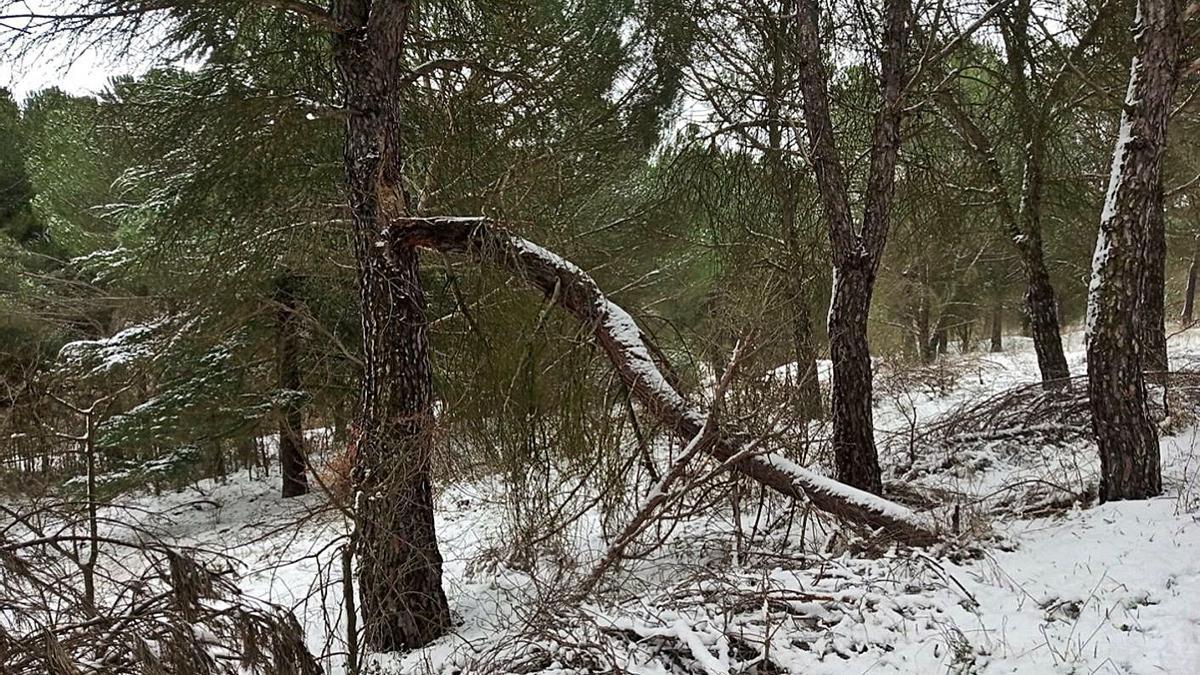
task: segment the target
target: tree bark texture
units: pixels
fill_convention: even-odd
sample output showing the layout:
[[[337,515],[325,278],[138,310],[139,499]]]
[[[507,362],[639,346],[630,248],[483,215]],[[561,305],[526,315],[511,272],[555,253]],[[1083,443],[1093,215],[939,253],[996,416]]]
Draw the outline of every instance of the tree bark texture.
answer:
[[[869,269],[840,268],[835,279],[834,298],[829,318],[831,359],[834,366],[831,405],[833,429],[833,444],[838,480],[874,494],[882,494],[882,479],[874,437],[872,401],[872,365],[867,336],[867,324],[874,274]]]
[[[683,398],[658,367],[651,342],[631,317],[602,293],[594,280],[577,266],[532,243],[511,235],[481,218],[411,218],[388,235],[389,248],[402,252],[415,245],[447,252],[464,253],[513,273],[587,326],[634,397],[651,414],[683,440],[691,441],[703,429],[706,415]],[[776,453],[756,451],[756,445],[725,424],[709,430],[715,440],[705,444],[705,452],[733,469],[793,499],[806,499],[819,509],[853,523],[876,528],[897,541],[918,545],[930,544],[939,538],[931,522],[903,507],[869,493],[812,473]]]
[[[299,279],[291,274],[280,279],[276,288],[276,301],[278,305],[278,326],[276,351],[278,387],[281,392],[281,408],[279,412],[279,439],[278,443],[282,496],[286,498],[303,495],[308,492],[303,433],[303,412],[299,398],[302,386],[300,364],[300,318],[297,312],[298,306]]]
[[[1093,422],[1101,458],[1100,500],[1105,501],[1146,498],[1161,493],[1161,473],[1157,431],[1149,413],[1143,369],[1142,335],[1136,317],[1142,303],[1145,275],[1142,270],[1153,229],[1151,209],[1162,209],[1162,173],[1167,127],[1174,87],[1175,70],[1180,44],[1180,9],[1174,0],[1140,0],[1134,27],[1137,50],[1131,70],[1094,259],[1088,306],[1088,383]]]
[[[334,36],[333,52],[349,114],[345,130],[344,153],[361,308],[364,364],[357,413],[352,433],[359,584],[365,648],[378,652],[421,647],[444,632],[450,624],[448,604],[441,583],[442,561],[435,537],[431,478],[432,408],[431,377],[424,296],[415,248],[401,246],[387,253],[376,245],[387,226],[408,214],[409,206],[403,183],[402,115],[399,92],[404,80],[405,45],[412,3],[401,0],[343,0],[336,4],[336,18],[345,29]]]
[[[831,244],[835,279],[829,317],[829,334],[833,373],[831,408],[834,452],[840,481],[878,495],[883,489],[873,431],[872,402],[872,373],[867,332],[867,321],[876,274],[889,231],[903,112],[902,100],[906,71],[906,55],[909,39],[909,5],[907,0],[889,0],[885,3],[880,62],[880,106],[873,125],[866,196],[861,228],[854,228],[846,177],[834,135],[828,92],[828,73],[823,61],[819,27],[819,6],[817,0],[803,0],[799,3],[794,43],[799,64],[798,74],[811,158]]]
[[[1166,256],[1165,213],[1162,189],[1153,194],[1153,201],[1148,209],[1147,242],[1145,252],[1145,260],[1142,266],[1143,279],[1141,307],[1137,315],[1140,323],[1143,351],[1143,367],[1147,372],[1159,374],[1169,371],[1169,362],[1166,337],[1165,294],[1165,270]]]

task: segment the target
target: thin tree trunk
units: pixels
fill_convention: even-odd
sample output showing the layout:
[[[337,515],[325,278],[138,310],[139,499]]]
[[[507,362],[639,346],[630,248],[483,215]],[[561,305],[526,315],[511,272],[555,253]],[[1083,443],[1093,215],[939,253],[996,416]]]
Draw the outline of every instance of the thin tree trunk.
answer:
[[[990,352],[997,353],[1003,351],[1003,305],[998,298],[993,303],[991,319],[991,335]]]
[[[432,391],[424,296],[415,249],[401,246],[387,254],[376,245],[386,227],[408,213],[409,204],[402,187],[404,154],[399,89],[404,71],[404,56],[411,3],[401,0],[344,0],[336,5],[337,20],[349,29],[334,36],[334,59],[342,81],[345,107],[355,112],[346,119],[344,154],[361,309],[364,365],[353,437],[358,570],[365,648],[378,652],[422,647],[450,626],[449,606],[441,584],[442,561],[435,536],[431,479]]]
[[[83,441],[87,470],[86,494],[89,538],[87,555],[81,566],[84,583],[84,603],[88,612],[96,612],[96,592],[95,575],[99,552],[98,509],[96,451],[95,437],[96,433],[95,417],[97,405],[95,403],[84,413],[85,423],[85,431]]]
[[[920,361],[925,364],[933,363],[935,356],[931,348],[933,344],[930,321],[930,304],[927,291],[922,286],[917,300],[916,333],[916,339]]]
[[[1101,459],[1100,500],[1141,499],[1160,494],[1162,486],[1157,430],[1149,414],[1138,323],[1130,320],[1140,309],[1145,276],[1139,268],[1144,263],[1155,216],[1149,211],[1162,208],[1162,169],[1180,38],[1179,7],[1173,0],[1140,0],[1134,28],[1138,50],[1132,65],[1093,264],[1088,313],[1088,374],[1090,406]]]
[[[790,271],[785,284],[791,299],[786,309],[791,313],[791,324],[797,375],[795,385],[796,407],[798,415],[804,421],[822,418],[823,410],[817,365],[817,350],[813,334],[808,281],[802,271],[802,254],[796,222],[796,168],[787,161],[784,151],[782,109],[781,100],[784,94],[786,33],[786,24],[780,24],[771,39],[772,90],[767,94],[768,149],[767,158],[779,212],[782,235],[787,247]]]
[[[1184,295],[1184,303],[1180,319],[1182,325],[1191,326],[1194,321],[1194,309],[1196,293],[1198,269],[1200,269],[1200,235],[1194,239],[1193,250],[1188,272],[1187,282]]]
[[[1045,109],[1035,104],[1027,76],[1033,59],[1029,45],[1029,27],[1033,16],[1031,0],[1018,0],[1013,8],[1011,18],[1002,31],[1015,108],[1024,142],[1023,170],[1019,208],[1019,224],[1013,238],[1022,257],[1026,275],[1026,310],[1044,386],[1062,386],[1070,375],[1063,348],[1056,295],[1045,263],[1042,239],[1042,217],[1046,123]]]
[[[1049,387],[1063,386],[1070,374],[1063,349],[1056,297],[1044,259],[1042,238],[1043,172],[1047,121],[1055,111],[1051,103],[1062,86],[1068,70],[1060,70],[1052,81],[1043,100],[1035,102],[1029,88],[1028,76],[1030,56],[1028,35],[1032,11],[1032,0],[1018,0],[1011,6],[1010,15],[1000,23],[1013,99],[1023,143],[1022,174],[1018,204],[1014,206],[1009,187],[992,143],[952,94],[940,94],[937,100],[942,111],[949,117],[978,158],[986,173],[1000,218],[1020,256],[1026,284],[1025,311],[1022,321],[1022,335],[1032,337],[1043,383]],[[1080,52],[1095,39],[1101,22],[1098,16],[1075,48]]]
[[[282,403],[280,412],[278,441],[282,496],[286,498],[307,494],[308,488],[303,433],[303,413],[299,399],[301,389],[299,319],[297,312],[299,279],[288,274],[277,283],[276,300],[279,305],[278,329],[276,350],[278,385],[282,395]]]
[[[943,306],[936,323],[931,337],[928,350],[930,355],[929,362],[935,361],[938,356],[943,356],[947,353],[948,341],[947,335],[948,331],[947,325],[951,317],[948,312],[946,306]]]
[[[802,419],[807,420],[820,419],[823,415],[823,409],[817,364],[818,355],[807,298],[802,289],[797,289],[793,302],[792,330],[795,356],[797,363],[797,411]]]

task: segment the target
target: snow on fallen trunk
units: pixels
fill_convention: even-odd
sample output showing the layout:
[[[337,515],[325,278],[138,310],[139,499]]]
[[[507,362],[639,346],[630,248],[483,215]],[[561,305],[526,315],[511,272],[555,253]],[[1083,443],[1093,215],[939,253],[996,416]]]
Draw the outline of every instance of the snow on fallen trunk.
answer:
[[[544,294],[591,329],[597,341],[637,400],[678,436],[689,441],[701,432],[706,414],[683,398],[667,379],[655,358],[652,344],[629,314],[607,298],[592,278],[579,267],[544,248],[512,234],[484,218],[425,217],[404,219],[388,232],[379,247],[411,246],[471,255],[478,260],[504,268]],[[915,545],[932,544],[939,539],[933,523],[903,506],[814,473],[777,454],[749,452],[747,439],[728,427],[716,429],[716,441],[707,445],[708,453],[731,468],[793,499],[806,499],[822,511],[883,532],[898,541]]]

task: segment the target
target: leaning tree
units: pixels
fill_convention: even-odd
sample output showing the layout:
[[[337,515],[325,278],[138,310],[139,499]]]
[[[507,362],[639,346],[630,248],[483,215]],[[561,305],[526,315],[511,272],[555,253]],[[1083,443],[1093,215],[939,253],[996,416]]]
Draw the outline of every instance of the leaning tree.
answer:
[[[1088,304],[1087,358],[1090,405],[1101,458],[1100,497],[1102,501],[1145,498],[1161,493],[1162,484],[1157,430],[1149,413],[1143,367],[1146,347],[1140,321],[1145,266],[1157,220],[1161,224],[1163,204],[1163,173],[1167,128],[1177,79],[1181,41],[1182,5],[1176,0],[1139,0],[1133,31],[1138,48],[1132,64],[1094,256]]]

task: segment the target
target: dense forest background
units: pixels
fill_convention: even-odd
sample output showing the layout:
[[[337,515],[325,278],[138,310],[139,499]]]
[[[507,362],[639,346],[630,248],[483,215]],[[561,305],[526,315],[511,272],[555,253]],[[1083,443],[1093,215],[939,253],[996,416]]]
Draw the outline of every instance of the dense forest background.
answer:
[[[52,53],[141,54],[152,67],[85,97],[48,87],[19,99],[0,88],[0,478],[6,499],[66,498],[64,512],[85,512],[134,490],[167,491],[248,471],[278,477],[284,497],[319,491],[346,521],[369,571],[395,552],[370,545],[380,515],[354,516],[381,466],[411,463],[435,494],[450,484],[493,478],[503,481],[507,563],[533,565],[574,520],[596,508],[603,536],[625,538],[623,524],[645,518],[644,498],[692,447],[669,422],[638,404],[640,395],[593,344],[590,327],[555,309],[565,285],[530,294],[511,270],[445,251],[422,251],[417,281],[388,281],[404,341],[418,350],[382,356],[372,277],[416,249],[390,243],[406,217],[475,217],[569,259],[633,317],[671,387],[749,437],[787,448],[790,460],[899,501],[916,452],[884,448],[882,478],[858,480],[840,449],[871,433],[870,402],[953,387],[962,354],[1032,347],[1046,383],[1070,376],[1059,336],[1080,332],[1088,315],[1099,229],[1117,185],[1114,145],[1143,100],[1126,98],[1132,63],[1147,53],[1134,0],[891,3],[670,0],[523,0],[317,3],[94,0],[55,11],[0,1],[0,42],[13,69]],[[1166,336],[1191,327],[1200,248],[1200,48],[1193,6],[1167,0],[1177,39],[1160,187],[1161,232],[1146,234],[1141,284],[1160,307],[1138,311],[1139,371],[1166,372]],[[830,309],[861,272],[868,354],[853,352],[866,375],[866,424],[854,423],[829,326],[852,320]],[[419,383],[426,336],[433,422],[417,431],[370,427],[363,419],[409,394],[377,378]],[[419,646],[433,637],[423,628],[378,629],[369,619],[395,598],[363,581],[369,649]],[[868,274],[846,257],[836,225],[839,203],[862,240]],[[355,61],[394,6],[403,8],[390,49]],[[430,498],[424,480],[397,499],[419,511]],[[418,446],[373,446],[376,434],[419,439]],[[817,100],[824,100],[833,145],[822,147]],[[374,162],[382,165],[364,193],[355,171]],[[373,208],[381,229],[363,228],[364,212]],[[887,111],[895,112],[895,142],[888,146]],[[401,258],[370,262],[375,246]]]
[[[178,471],[208,471],[274,426],[273,415],[295,397],[316,424],[344,433],[354,401],[361,343],[340,184],[340,119],[323,37],[293,18],[250,6],[185,26],[179,55],[204,54],[200,65],[117,78],[101,96],[72,96],[52,88],[1,102],[5,423],[70,416],[51,403],[35,412],[18,406],[38,387],[61,396],[122,388],[98,433],[113,462],[178,457]],[[745,387],[797,358],[795,316],[805,315],[820,355],[830,286],[827,239],[814,180],[805,168],[793,73],[770,61],[773,25],[754,5],[706,11],[660,2],[645,6],[606,3],[502,3],[472,9],[472,21],[428,7],[421,30],[472,54],[471,62],[424,73],[402,92],[411,155],[404,178],[422,213],[488,215],[586,267],[647,325],[677,362],[717,364],[740,335],[754,335],[754,350],[737,376]],[[955,343],[963,350],[1001,348],[1005,332],[1029,334],[1019,256],[991,199],[992,179],[940,100],[946,90],[992,145],[1006,191],[1019,196],[1023,147],[1001,41],[990,30],[957,50],[933,90],[919,92],[905,125],[893,226],[871,311],[871,348],[876,357],[929,363]],[[602,416],[604,368],[571,335],[577,330],[516,293],[500,291],[503,280],[431,254],[423,268],[433,330],[435,375],[447,438],[486,438],[476,426],[485,416],[538,426],[576,414]],[[1057,32],[1036,37],[1035,87],[1065,67],[1060,41],[1090,30],[1098,34],[1047,104],[1042,240],[1063,326],[1082,323],[1095,236],[1120,109],[1112,103],[1127,79],[1129,10],[1107,4],[1098,18],[1095,6],[1062,7]],[[1194,102],[1184,95],[1172,122],[1166,166],[1166,305],[1172,317],[1183,311],[1198,222]],[[831,83],[839,136],[853,173],[871,139],[855,112],[870,104],[869,73],[850,65]],[[282,311],[295,311],[297,385],[281,386],[277,370]],[[830,48],[850,54],[853,17],[835,17]],[[560,441],[494,449],[501,455],[577,445]]]

